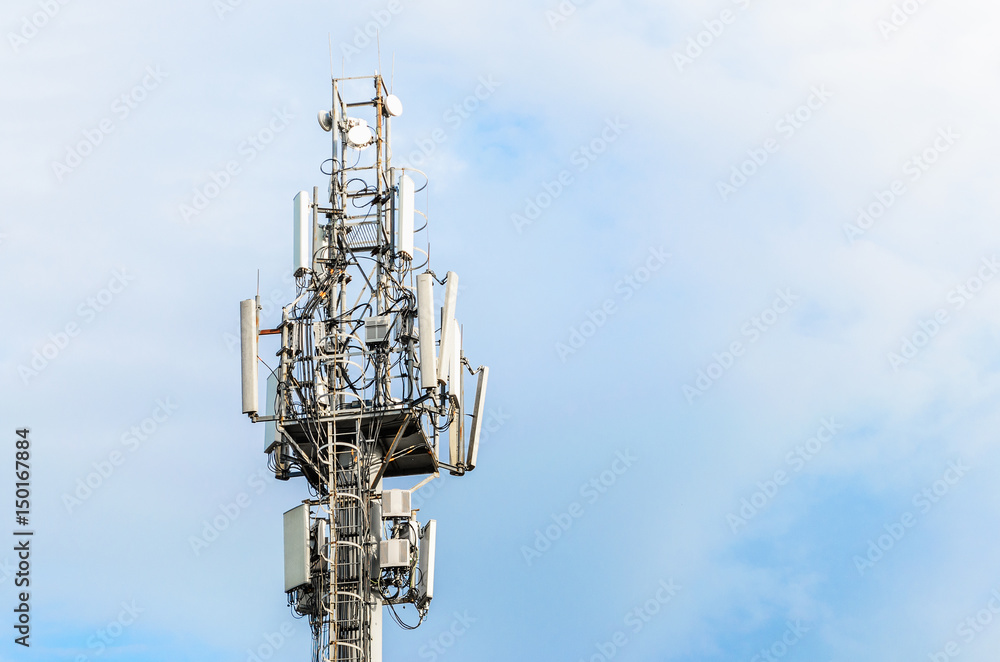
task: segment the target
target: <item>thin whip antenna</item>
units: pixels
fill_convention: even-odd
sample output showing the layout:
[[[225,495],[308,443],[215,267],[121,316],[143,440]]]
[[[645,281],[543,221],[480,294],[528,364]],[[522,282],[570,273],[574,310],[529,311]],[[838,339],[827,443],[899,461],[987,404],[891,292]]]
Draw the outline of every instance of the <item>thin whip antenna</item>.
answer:
[[[377,28],[376,33],[377,48],[378,72],[381,75],[381,66],[380,43],[380,32]]]
[[[332,48],[332,33],[328,33],[329,47],[329,52],[331,72],[331,80],[334,76],[334,66]]]

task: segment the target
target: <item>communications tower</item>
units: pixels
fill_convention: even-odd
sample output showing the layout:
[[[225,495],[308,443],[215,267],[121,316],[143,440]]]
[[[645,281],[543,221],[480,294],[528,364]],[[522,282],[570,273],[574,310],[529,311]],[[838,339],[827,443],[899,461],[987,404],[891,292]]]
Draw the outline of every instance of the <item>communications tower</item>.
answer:
[[[382,624],[386,610],[403,628],[412,629],[422,622],[434,594],[435,519],[421,525],[410,503],[411,493],[445,470],[458,477],[475,469],[489,369],[471,366],[462,350],[462,329],[455,317],[459,277],[452,271],[440,278],[430,269],[425,214],[417,209],[416,195],[427,187],[426,175],[410,167],[392,167],[390,122],[402,112],[402,104],[378,74],[369,77],[332,79],[332,107],[319,113],[319,125],[332,135],[332,155],[320,168],[330,181],[321,201],[318,187],[294,195],[292,232],[296,293],[276,329],[259,329],[259,297],[240,302],[243,412],[255,422],[265,422],[265,452],[276,479],[305,478],[312,496],[284,514],[285,590],[290,607],[310,620],[314,662],[381,662]],[[265,413],[258,411],[258,363],[266,367]],[[411,489],[383,489],[383,479],[412,476]],[[467,409],[464,393],[465,375],[476,378],[474,398]],[[413,605],[416,622],[406,623],[397,612],[399,605]],[[260,347],[272,341],[276,348],[274,361],[260,357]],[[435,304],[435,288],[443,288],[443,306]]]

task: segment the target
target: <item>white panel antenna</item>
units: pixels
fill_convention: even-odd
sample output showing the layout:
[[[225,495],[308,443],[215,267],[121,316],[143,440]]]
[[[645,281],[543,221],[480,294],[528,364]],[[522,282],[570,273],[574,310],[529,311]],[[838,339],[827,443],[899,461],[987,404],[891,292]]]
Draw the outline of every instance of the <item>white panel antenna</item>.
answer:
[[[480,369],[476,390],[472,413],[472,419],[468,444],[468,457],[466,463],[466,469],[470,471],[475,468],[477,461],[479,442],[482,429],[485,398],[486,391],[489,372],[489,368],[485,366]]]
[[[418,324],[419,340],[418,338],[421,388],[430,389],[437,387],[437,372],[435,350],[435,335],[433,289],[433,276],[427,273],[417,275]]]
[[[318,554],[323,554],[328,541],[328,522],[323,519],[316,519],[314,525],[313,550]]]
[[[241,348],[241,365],[243,414],[255,414],[259,411],[258,394],[258,366],[257,362],[258,350],[258,331],[257,312],[258,304],[256,298],[240,301]]]
[[[445,297],[442,309],[441,328],[441,355],[438,367],[438,382],[447,383],[451,360],[449,339],[451,332],[451,323],[454,319],[457,300],[458,282],[458,277],[455,272],[449,271],[446,276],[445,291]]]
[[[309,559],[309,507],[306,503],[284,513],[283,519],[284,541],[284,584],[286,593],[309,583],[311,579]]]
[[[412,260],[414,252],[414,202],[415,188],[413,180],[405,174],[400,178],[399,191],[399,205],[396,244],[396,250],[407,258]]]
[[[425,609],[432,599],[434,591],[434,581],[436,542],[436,519],[428,521],[422,532],[420,540],[418,566],[419,572],[419,580],[417,606]]]
[[[458,409],[455,419],[457,423],[449,427],[449,439],[450,463],[456,467],[463,465],[465,460],[464,447],[462,375],[463,369],[461,362],[461,329],[456,319],[451,319],[450,324],[448,356],[449,366],[448,385],[450,393],[454,396]]]
[[[312,229],[310,195],[305,191],[300,191],[294,198],[293,229],[293,252],[294,276],[300,276],[312,267],[311,253],[310,248]]]
[[[382,508],[381,501],[373,498],[370,503],[369,511],[370,531],[372,538],[377,542],[381,542],[383,535],[383,527]]]

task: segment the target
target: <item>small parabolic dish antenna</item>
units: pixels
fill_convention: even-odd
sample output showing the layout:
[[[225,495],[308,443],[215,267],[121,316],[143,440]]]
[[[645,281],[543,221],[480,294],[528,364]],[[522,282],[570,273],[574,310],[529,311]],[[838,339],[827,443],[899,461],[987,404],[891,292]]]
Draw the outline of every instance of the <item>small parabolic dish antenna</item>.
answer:
[[[366,121],[362,119],[357,119],[351,118],[349,121],[352,126],[347,133],[347,139],[349,144],[356,149],[362,149],[371,145],[374,139]]]
[[[397,117],[401,115],[403,109],[401,101],[397,96],[390,94],[385,99],[385,110],[390,116]]]
[[[332,130],[333,123],[333,119],[332,112],[328,110],[321,110],[318,114],[318,119],[319,123],[323,130],[328,132]]]

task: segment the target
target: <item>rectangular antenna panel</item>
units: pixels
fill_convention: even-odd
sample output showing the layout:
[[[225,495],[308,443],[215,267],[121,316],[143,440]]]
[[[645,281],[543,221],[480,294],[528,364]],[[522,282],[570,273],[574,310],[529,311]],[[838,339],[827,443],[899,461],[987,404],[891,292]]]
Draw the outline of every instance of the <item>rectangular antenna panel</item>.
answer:
[[[437,387],[437,372],[435,350],[435,335],[433,289],[433,278],[431,274],[424,273],[417,276],[418,324],[419,337],[418,342],[421,379],[421,388],[429,389]]]
[[[449,271],[446,276],[445,291],[445,297],[442,309],[441,326],[441,355],[438,364],[438,382],[447,383],[451,358],[450,353],[450,346],[451,322],[455,316],[455,309],[457,301],[458,277],[455,272]]]
[[[309,553],[309,508],[307,504],[303,504],[284,513],[283,519],[284,541],[284,584],[286,593],[309,583],[311,578],[310,574]]]
[[[382,506],[380,501],[373,499],[370,503],[369,513],[370,531],[376,542],[381,542],[383,533],[383,525]]]
[[[243,414],[255,414],[259,411],[258,400],[258,369],[257,360],[258,352],[257,299],[249,299],[240,302],[241,350],[242,394]]]
[[[420,578],[417,595],[417,607],[422,608],[427,606],[433,597],[434,587],[434,574],[436,543],[436,520],[431,519],[423,529],[420,536],[418,565]]]
[[[480,437],[482,429],[485,397],[489,372],[489,368],[485,366],[481,368],[477,382],[475,398],[473,406],[471,426],[469,438],[468,455],[466,467],[469,471],[476,467]]]
[[[326,556],[329,555],[324,551],[328,542],[328,532],[326,520],[321,519],[317,519],[314,526],[313,545],[313,550],[318,554]]]
[[[449,359],[449,372],[448,383],[449,393],[456,398],[458,409],[454,422],[448,428],[449,441],[449,462],[454,466],[464,465],[465,458],[464,449],[463,408],[462,377],[463,367],[461,363],[461,331],[458,322],[452,318],[448,342],[450,346],[448,353]]]

